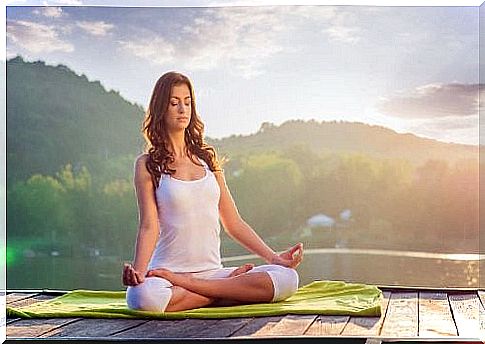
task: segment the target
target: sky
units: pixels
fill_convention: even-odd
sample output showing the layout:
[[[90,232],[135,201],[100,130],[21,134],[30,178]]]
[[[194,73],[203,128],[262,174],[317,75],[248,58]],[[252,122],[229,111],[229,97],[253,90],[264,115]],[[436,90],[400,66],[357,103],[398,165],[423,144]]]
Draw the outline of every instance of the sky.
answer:
[[[206,135],[217,139],[238,133],[245,135],[258,131],[263,121],[279,124],[291,119],[360,122],[387,127],[401,133],[409,133],[446,142],[478,144],[478,18],[478,6],[391,6],[323,5],[309,6],[280,5],[253,6],[257,1],[225,2],[199,1],[199,6],[187,7],[188,1],[177,2],[180,7],[113,7],[114,1],[103,1],[104,6],[88,6],[94,2],[77,0],[45,1],[14,0],[7,2],[6,21],[6,59],[20,54],[27,61],[42,60],[51,65],[64,64],[80,75],[85,74],[90,81],[99,80],[107,90],[116,90],[127,100],[146,108],[155,82],[165,72],[175,70],[187,74],[194,84],[198,111],[204,121]],[[144,6],[154,6],[154,1],[143,1]]]

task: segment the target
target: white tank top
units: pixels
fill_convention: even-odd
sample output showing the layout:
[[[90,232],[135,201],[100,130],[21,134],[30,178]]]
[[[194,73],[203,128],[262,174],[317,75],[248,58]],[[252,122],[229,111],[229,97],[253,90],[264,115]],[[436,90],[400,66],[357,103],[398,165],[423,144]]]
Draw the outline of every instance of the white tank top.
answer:
[[[209,168],[205,161],[199,158],[205,169],[205,176],[200,179],[192,181],[183,181],[172,177],[168,174],[162,174],[156,193],[157,204],[160,229],[160,235],[147,269],[166,268],[175,272],[195,272],[221,268],[220,245],[220,230],[218,206],[220,195],[220,189],[213,173]]]

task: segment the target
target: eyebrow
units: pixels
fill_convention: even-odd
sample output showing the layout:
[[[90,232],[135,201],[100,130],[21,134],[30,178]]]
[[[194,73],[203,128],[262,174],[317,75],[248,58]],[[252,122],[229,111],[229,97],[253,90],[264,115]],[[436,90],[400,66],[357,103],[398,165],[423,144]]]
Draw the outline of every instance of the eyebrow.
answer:
[[[180,99],[179,97],[171,96],[171,98]],[[188,96],[183,99],[188,99],[189,97],[189,99],[192,97]]]

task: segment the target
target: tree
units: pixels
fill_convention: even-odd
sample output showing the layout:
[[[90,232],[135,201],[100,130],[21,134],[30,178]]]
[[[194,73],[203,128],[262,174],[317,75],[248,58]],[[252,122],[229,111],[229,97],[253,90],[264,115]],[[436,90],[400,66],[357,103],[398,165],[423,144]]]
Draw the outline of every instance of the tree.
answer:
[[[34,175],[25,182],[17,182],[8,193],[7,202],[7,221],[8,227],[7,232],[9,236],[16,237],[24,237],[52,239],[58,239],[62,234],[66,226],[71,226],[73,217],[71,210],[67,201],[67,192],[63,185],[57,180],[49,176]]]
[[[298,166],[294,161],[282,157],[276,153],[250,155],[242,161],[242,172],[238,177],[232,176],[228,178],[228,184],[232,191],[240,212],[247,221],[264,236],[278,235],[282,232],[293,228],[292,217],[293,219],[296,200],[294,196],[298,190],[302,181],[302,175]]]

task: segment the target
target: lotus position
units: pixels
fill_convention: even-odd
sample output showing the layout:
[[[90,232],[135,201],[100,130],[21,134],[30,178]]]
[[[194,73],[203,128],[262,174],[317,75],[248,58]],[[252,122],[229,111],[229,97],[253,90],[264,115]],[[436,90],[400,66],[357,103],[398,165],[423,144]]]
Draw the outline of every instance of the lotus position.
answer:
[[[123,265],[123,284],[128,286],[126,295],[129,308],[139,310],[167,312],[185,310],[207,306],[283,301],[295,293],[298,287],[298,275],[295,269],[301,262],[303,255],[303,244],[299,243],[282,253],[275,253],[240,216],[225,180],[224,173],[214,148],[205,143],[203,135],[204,125],[196,111],[193,86],[190,80],[180,73],[170,72],[160,76],[154,88],[143,124],[143,132],[147,145],[145,153],[137,157],[135,164],[134,183],[138,203],[139,223],[133,263]],[[220,227],[219,220],[230,237],[265,261],[266,265],[245,264],[240,267],[222,267],[220,253]]]

